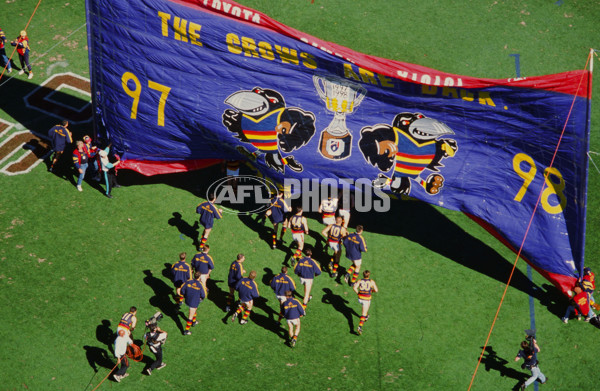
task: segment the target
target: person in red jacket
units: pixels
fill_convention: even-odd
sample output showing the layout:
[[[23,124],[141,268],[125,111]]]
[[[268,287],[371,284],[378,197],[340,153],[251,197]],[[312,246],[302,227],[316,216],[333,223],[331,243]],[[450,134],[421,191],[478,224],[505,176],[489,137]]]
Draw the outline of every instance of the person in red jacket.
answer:
[[[6,55],[5,47],[6,39],[7,41],[5,34],[1,28],[0,29],[0,59],[2,59],[2,63],[0,63],[0,66],[5,67],[6,67],[8,73],[12,73],[12,69],[10,61]]]
[[[568,320],[572,312],[575,312],[578,316],[578,320],[581,320],[581,313],[586,317],[586,321],[589,321],[589,302],[587,294],[581,287],[578,286],[574,288],[575,295],[572,299],[572,303],[568,307],[564,317],[562,319],[563,323],[568,323]]]
[[[11,41],[11,45],[17,47],[17,51],[21,65],[21,69],[19,72],[20,75],[24,74],[26,67],[28,72],[28,80],[33,78],[32,68],[29,61],[30,46],[29,45],[29,39],[25,30],[22,30],[18,36],[15,41]]]

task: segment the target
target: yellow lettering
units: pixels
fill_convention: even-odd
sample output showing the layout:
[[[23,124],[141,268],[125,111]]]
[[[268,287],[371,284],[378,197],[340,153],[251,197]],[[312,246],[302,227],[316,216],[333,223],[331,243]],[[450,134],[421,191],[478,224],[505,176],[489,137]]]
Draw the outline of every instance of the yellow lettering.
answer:
[[[155,82],[150,80],[148,82],[148,87],[161,93],[161,96],[159,102],[157,113],[157,122],[158,126],[164,126],[165,122],[165,118],[164,114],[166,102],[171,88]]]
[[[493,107],[495,107],[496,106],[492,99],[491,98],[490,93],[485,91],[480,91],[478,96],[479,102],[479,104],[485,105],[489,105]]]
[[[443,87],[442,91],[442,95],[445,96],[455,98],[459,98],[459,96],[458,92],[456,88],[448,87]]]
[[[468,101],[470,102],[474,100],[474,96],[473,94],[468,92],[467,90],[461,89],[460,91],[460,95],[463,100]]]
[[[200,42],[200,31],[202,26],[198,24],[191,22],[189,24],[189,35],[191,44],[199,46],[203,46],[202,42]]]
[[[229,51],[230,52],[234,54],[241,54],[243,50],[239,47],[240,43],[239,37],[236,34],[232,33],[228,33],[226,37],[227,46]]]
[[[158,11],[158,15],[161,19],[161,28],[162,34],[164,37],[168,37],[168,21],[170,20],[171,16],[172,15],[162,12]]]
[[[358,75],[356,74],[352,68],[351,64],[346,64],[348,63],[344,64],[344,77],[348,78],[353,79],[356,81],[360,81],[360,79]]]
[[[175,31],[174,38],[179,41],[188,42],[186,26],[187,24],[187,20],[179,18],[180,17],[174,17],[173,27]]]
[[[262,41],[258,43],[259,52],[262,58],[264,58],[271,61],[275,59],[275,56],[271,46],[269,43]]]
[[[377,74],[379,81],[383,87],[394,87],[394,84],[392,83],[392,79],[383,75]]]
[[[374,73],[362,68],[359,68],[359,73],[363,82],[376,85],[378,84],[376,79]]]
[[[299,60],[298,55],[296,50],[287,48],[286,47],[282,47],[278,45],[274,45],[277,53],[280,57],[283,63],[290,63],[295,65],[299,65]]]
[[[314,60],[314,56],[308,53],[303,52],[299,55],[303,60],[303,65],[309,69],[317,69],[317,64],[315,58]]]
[[[246,37],[242,37],[242,46],[244,53],[245,56],[250,57],[259,57],[259,55],[256,49],[256,45],[255,41],[251,38]]]
[[[435,86],[422,84],[422,92],[423,94],[434,95],[437,93],[437,87]]]

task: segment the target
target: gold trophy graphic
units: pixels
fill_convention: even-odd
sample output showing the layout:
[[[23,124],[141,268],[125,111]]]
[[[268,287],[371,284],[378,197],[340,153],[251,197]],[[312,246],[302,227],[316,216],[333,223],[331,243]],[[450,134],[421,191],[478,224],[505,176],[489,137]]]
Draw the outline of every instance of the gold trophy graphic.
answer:
[[[352,137],[346,125],[346,115],[352,113],[356,107],[360,104],[366,95],[367,90],[360,85],[335,76],[327,76],[313,75],[313,81],[317,92],[319,96],[325,103],[328,110],[334,113],[334,117],[330,124],[322,131],[319,144],[319,151],[324,157],[334,160],[343,160],[351,155]]]

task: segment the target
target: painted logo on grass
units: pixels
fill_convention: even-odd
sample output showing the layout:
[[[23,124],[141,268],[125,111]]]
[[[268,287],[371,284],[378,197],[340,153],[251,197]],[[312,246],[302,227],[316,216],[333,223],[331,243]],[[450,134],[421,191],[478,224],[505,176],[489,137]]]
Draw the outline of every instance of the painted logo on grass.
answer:
[[[226,177],[212,183],[207,190],[206,197],[208,200],[213,193],[216,198],[214,202],[222,208],[224,213],[228,213],[242,215],[247,215],[266,211],[271,205],[271,201],[276,195],[278,190],[275,184],[267,179],[249,175],[242,175],[233,177]]]

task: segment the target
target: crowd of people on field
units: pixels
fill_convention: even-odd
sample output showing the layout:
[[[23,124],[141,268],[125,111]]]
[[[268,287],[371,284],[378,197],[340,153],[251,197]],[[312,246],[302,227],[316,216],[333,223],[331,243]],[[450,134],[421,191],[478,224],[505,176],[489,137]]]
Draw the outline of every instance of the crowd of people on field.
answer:
[[[76,140],[74,149],[72,146],[73,142],[73,133],[68,129],[69,123],[66,119],[54,126],[48,131],[48,136],[52,146],[52,151],[49,161],[48,170],[54,173],[65,151],[68,152],[72,149],[72,161],[77,177],[76,189],[82,193],[83,189],[82,185],[86,175],[95,181],[104,184],[104,195],[108,198],[113,198],[111,193],[113,188],[121,187],[117,181],[116,172],[116,168],[121,162],[120,156],[112,150],[110,144],[103,148],[100,148],[89,135],[84,135],[81,140]]]

